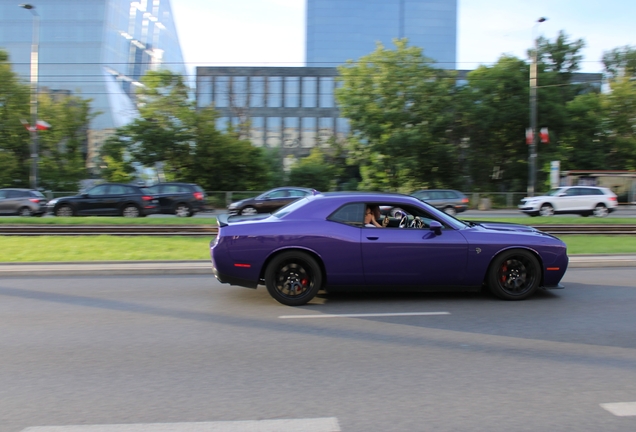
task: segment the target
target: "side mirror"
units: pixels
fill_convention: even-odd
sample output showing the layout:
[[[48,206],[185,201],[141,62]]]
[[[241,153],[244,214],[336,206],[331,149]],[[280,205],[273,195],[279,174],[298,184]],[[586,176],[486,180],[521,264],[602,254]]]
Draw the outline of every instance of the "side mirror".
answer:
[[[81,192],[81,196],[82,198],[86,198],[90,195],[88,193],[84,192],[82,194]]]
[[[429,225],[429,229],[435,233],[437,235],[441,235],[442,228],[442,224],[440,222],[436,221],[431,221]]]

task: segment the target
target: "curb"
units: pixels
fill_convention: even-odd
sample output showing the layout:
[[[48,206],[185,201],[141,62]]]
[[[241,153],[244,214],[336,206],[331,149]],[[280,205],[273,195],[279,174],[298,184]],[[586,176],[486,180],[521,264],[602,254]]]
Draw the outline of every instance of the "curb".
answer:
[[[63,276],[97,276],[132,275],[213,275],[210,261],[206,260],[198,261],[130,261],[80,262],[12,263],[0,263],[0,275],[4,277],[40,277]],[[578,255],[570,256],[569,268],[595,268],[618,267],[636,267],[636,254],[634,255]]]

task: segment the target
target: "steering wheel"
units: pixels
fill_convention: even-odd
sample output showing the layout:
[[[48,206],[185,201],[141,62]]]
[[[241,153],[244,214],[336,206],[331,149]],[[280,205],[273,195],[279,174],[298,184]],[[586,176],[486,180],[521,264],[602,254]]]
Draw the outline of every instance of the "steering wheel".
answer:
[[[399,228],[404,228],[408,227],[408,218],[406,215],[402,217],[399,224]]]
[[[416,228],[421,229],[424,227],[424,223],[419,216],[416,216],[409,226],[412,228]]]

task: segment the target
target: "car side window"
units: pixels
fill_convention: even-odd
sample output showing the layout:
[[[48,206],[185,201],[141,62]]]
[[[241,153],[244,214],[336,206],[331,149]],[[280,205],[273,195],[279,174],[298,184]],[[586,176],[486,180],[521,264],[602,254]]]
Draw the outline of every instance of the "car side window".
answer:
[[[88,194],[92,196],[97,196],[106,195],[108,192],[108,186],[106,185],[99,185],[87,191]]]
[[[579,188],[570,188],[565,192],[565,196],[578,196],[579,194]]]
[[[20,191],[14,190],[9,190],[7,194],[7,198],[16,198],[21,197],[21,195]]]
[[[352,203],[344,206],[340,208],[330,215],[327,219],[331,221],[337,222],[360,227],[363,225],[364,217],[365,203]]]
[[[270,193],[263,198],[267,199],[271,199],[280,198],[288,196],[288,191],[284,190],[278,190],[280,191],[275,191]]]
[[[0,190],[0,199],[2,199],[6,198],[6,193],[8,192],[4,190]]]
[[[292,197],[303,197],[309,195],[309,192],[304,191],[300,190],[290,190],[289,192],[289,196]]]
[[[112,195],[119,195],[127,193],[126,188],[122,186],[118,185],[111,185],[108,193]]]

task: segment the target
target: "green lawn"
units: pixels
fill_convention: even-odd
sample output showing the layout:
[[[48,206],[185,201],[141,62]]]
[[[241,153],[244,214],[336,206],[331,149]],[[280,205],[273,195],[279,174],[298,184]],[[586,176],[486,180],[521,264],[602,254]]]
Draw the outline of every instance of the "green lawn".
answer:
[[[83,236],[75,237],[51,236],[26,237],[10,236],[0,237],[0,262],[61,262],[84,261],[119,261],[142,260],[209,260],[209,243],[212,238],[200,237],[185,237],[175,236],[167,237],[141,236],[127,237],[102,235],[104,236]],[[601,236],[565,235],[560,237],[567,243],[569,254],[621,254],[636,253],[636,236]]]

